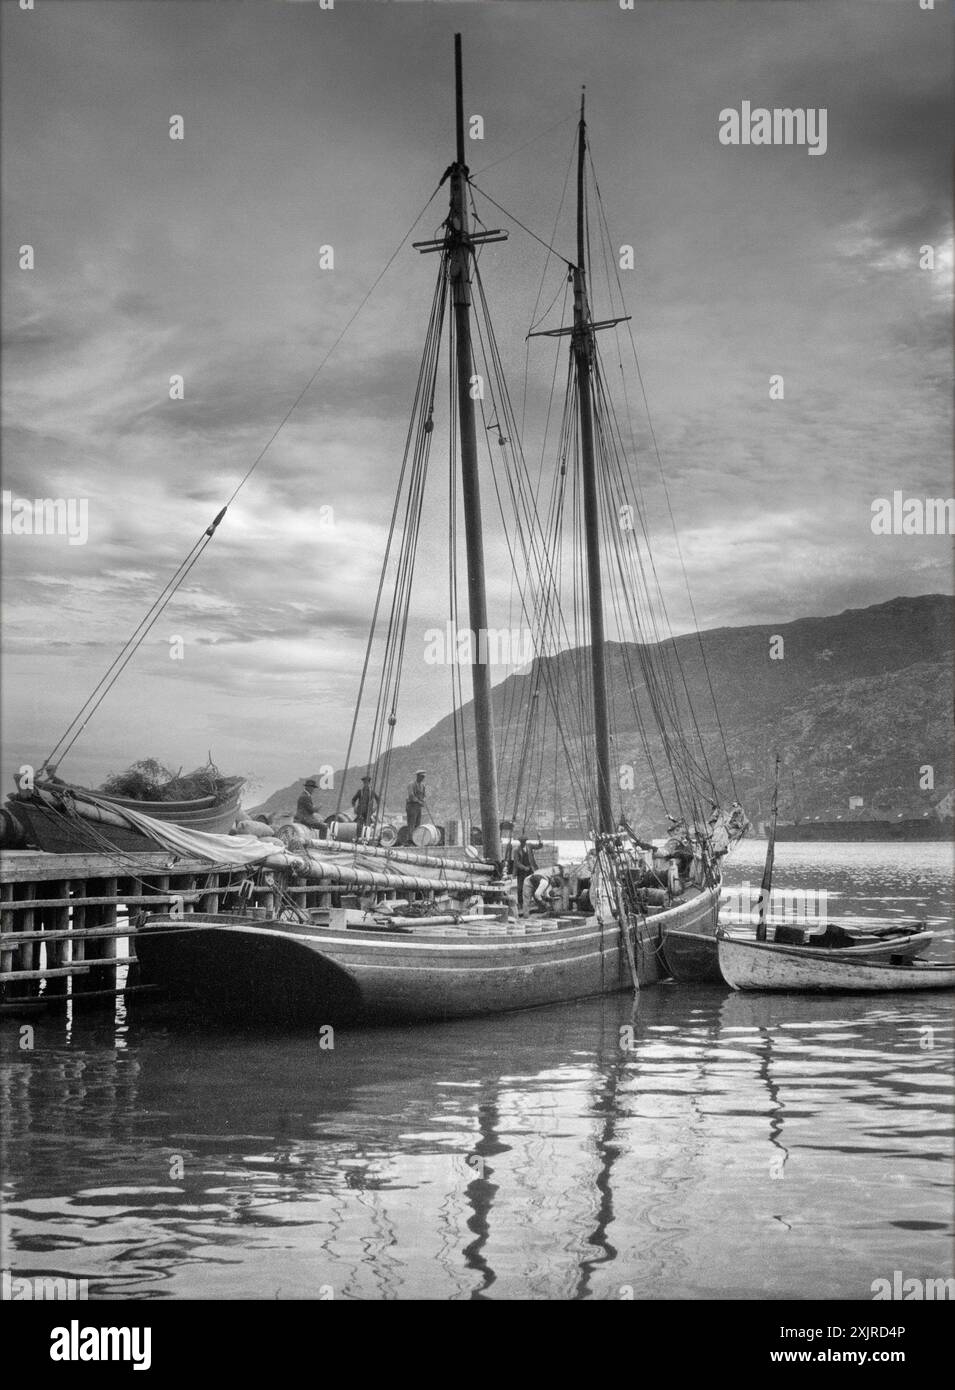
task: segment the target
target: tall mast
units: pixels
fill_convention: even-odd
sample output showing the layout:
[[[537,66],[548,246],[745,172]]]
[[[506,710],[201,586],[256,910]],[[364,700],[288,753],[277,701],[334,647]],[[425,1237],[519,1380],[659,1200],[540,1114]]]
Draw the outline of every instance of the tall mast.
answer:
[[[462,495],[465,523],[470,625],[472,636],[472,681],[483,848],[486,860],[501,860],[500,818],[490,673],[488,661],[487,612],[482,521],[474,401],[470,395],[473,372],[470,320],[470,260],[474,248],[469,232],[466,197],[468,170],[465,162],[461,35],[455,34],[456,159],[450,170],[450,214],[446,241],[455,325],[458,405],[462,477]]]
[[[572,344],[577,380],[589,602],[590,633],[597,796],[597,832],[607,834],[614,830],[611,796],[609,719],[606,676],[604,621],[599,533],[599,517],[594,449],[592,388],[593,326],[587,299],[584,191],[586,128],[582,93],[578,137],[577,188],[577,265],[573,268],[574,308]]]

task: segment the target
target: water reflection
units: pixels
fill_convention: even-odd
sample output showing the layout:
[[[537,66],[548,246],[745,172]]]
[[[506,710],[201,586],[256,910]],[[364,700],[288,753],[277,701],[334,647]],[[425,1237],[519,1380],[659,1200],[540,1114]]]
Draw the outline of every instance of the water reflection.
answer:
[[[872,1281],[900,1269],[916,1277],[951,1276],[950,1002],[930,995],[872,999],[751,996],[665,985],[632,1000],[625,995],[530,1013],[430,1027],[338,1032],[332,1052],[308,1034],[273,1038],[170,1032],[136,1006],[114,1023],[37,1019],[33,1051],[19,1050],[17,1025],[6,1025],[0,1091],[6,1129],[4,1254],[17,1273],[86,1277],[93,1297],[281,1298],[410,1299],[797,1297],[868,1298]],[[928,908],[944,913],[948,884],[926,888]],[[842,883],[848,910],[865,910]]]

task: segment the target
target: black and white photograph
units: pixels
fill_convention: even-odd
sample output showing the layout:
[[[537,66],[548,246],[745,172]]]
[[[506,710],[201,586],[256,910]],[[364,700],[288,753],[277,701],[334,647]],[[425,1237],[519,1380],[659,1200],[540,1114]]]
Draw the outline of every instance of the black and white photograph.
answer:
[[[615,1333],[659,1322],[677,1347],[700,1315],[767,1327],[759,1369],[795,1362],[924,1365],[912,1307],[955,1300],[953,1240],[953,717],[952,236],[953,4],[934,0],[0,0],[2,63],[2,797],[0,801],[0,1091],[3,1121],[0,1298],[47,1317],[31,1365],[117,1362],[166,1374],[186,1354],[154,1318],[321,1302],[303,1326],[333,1328],[348,1304],[622,1303]]]

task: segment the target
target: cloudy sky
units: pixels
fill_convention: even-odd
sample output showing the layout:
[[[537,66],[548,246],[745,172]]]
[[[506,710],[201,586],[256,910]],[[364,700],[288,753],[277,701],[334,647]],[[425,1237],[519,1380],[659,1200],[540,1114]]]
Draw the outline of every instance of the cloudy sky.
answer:
[[[89,541],[71,547],[64,536],[3,537],[3,774],[45,755],[173,571],[255,459],[423,208],[452,156],[451,35],[463,31],[467,112],[484,116],[485,136],[467,149],[477,182],[529,227],[550,236],[571,149],[580,85],[586,82],[592,147],[614,241],[635,245],[636,268],[622,275],[701,627],[778,621],[952,588],[948,538],[872,536],[873,497],[950,495],[951,7],[921,10],[915,0],[662,0],[623,11],[614,0],[383,4],[338,0],[331,12],[308,0],[38,0],[32,13],[3,0],[3,486],[15,496],[88,499]],[[63,774],[92,782],[144,755],[189,768],[211,752],[224,770],[254,774],[263,793],[343,754],[436,266],[406,246],[233,505],[210,547],[64,765]],[[482,260],[513,393],[522,394],[525,344],[543,264],[541,247],[491,208],[484,219],[512,232]],[[719,111],[748,101],[762,106],[827,108],[828,150],[720,144]],[[413,615],[422,628],[445,620],[441,451],[435,446],[433,515]],[[448,673],[413,661],[398,741],[414,738],[448,710]],[[500,525],[489,516],[492,622],[508,618]],[[538,402],[553,362],[531,355],[528,401]],[[444,189],[418,225],[416,240],[433,235],[446,211]],[[540,422],[530,410],[524,447],[539,452]],[[769,400],[770,375],[784,376],[785,400]],[[334,270],[320,269],[319,247],[335,246]],[[183,375],[185,399],[169,400],[171,375]],[[562,221],[555,237],[569,255],[573,227]],[[184,140],[169,139],[170,116],[183,116]],[[924,245],[935,248],[935,270],[918,268]],[[24,244],[34,246],[35,269],[18,266]],[[184,638],[184,660],[169,659],[174,636]]]

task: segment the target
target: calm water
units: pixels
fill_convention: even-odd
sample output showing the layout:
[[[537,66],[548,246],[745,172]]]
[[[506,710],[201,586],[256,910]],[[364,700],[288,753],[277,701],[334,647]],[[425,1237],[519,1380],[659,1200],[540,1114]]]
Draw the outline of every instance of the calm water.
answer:
[[[36,1019],[33,1051],[19,1051],[19,1023],[5,1021],[2,1084],[5,1132],[3,1264],[18,1274],[86,1276],[92,1298],[494,1298],[869,1298],[875,1278],[952,1276],[951,995],[824,999],[735,995],[716,986],[693,990],[671,984],[645,991],[635,1007],[626,995],[493,1019],[410,1029],[338,1031],[331,1051],[309,1035],[258,1038],[173,1032],[134,1005],[116,1020]],[[837,916],[927,917],[940,933],[933,955],[952,954],[952,849],[945,845],[793,845],[778,846],[776,884],[825,890]],[[745,845],[728,866],[728,883],[760,879],[762,846]],[[621,1047],[621,1029],[632,1028],[632,1048]]]

